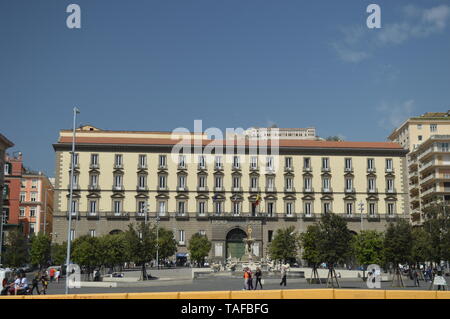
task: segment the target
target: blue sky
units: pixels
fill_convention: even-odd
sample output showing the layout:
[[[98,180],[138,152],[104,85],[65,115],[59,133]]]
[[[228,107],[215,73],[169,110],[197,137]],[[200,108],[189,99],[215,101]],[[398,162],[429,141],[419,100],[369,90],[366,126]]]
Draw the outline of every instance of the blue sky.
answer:
[[[80,107],[79,123],[115,130],[171,130],[177,127],[193,128],[194,119],[203,119],[203,127],[236,127],[265,126],[275,123],[280,127],[299,127],[316,126],[319,136],[340,135],[349,141],[383,141],[394,127],[409,116],[431,111],[447,111],[450,107],[450,2],[437,0],[421,1],[342,1],[166,0],[162,1],[88,0],[47,0],[43,1],[1,0],[0,8],[0,131],[17,145],[10,151],[23,151],[26,166],[54,175],[54,154],[51,144],[56,141],[60,129],[72,127],[72,106]],[[66,28],[66,8],[71,2],[81,6],[82,27],[79,31]],[[375,2],[381,6],[382,28],[369,30],[366,26],[366,6]]]

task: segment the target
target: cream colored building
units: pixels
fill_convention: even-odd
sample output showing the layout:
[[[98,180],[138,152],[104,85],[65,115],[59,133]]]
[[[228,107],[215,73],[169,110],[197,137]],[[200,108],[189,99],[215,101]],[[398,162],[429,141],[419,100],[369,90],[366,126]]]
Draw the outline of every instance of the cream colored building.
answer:
[[[414,217],[414,221],[420,222],[422,217],[420,213],[424,208],[437,201],[450,200],[450,154],[449,150],[450,138],[450,111],[446,112],[429,112],[417,117],[413,117],[407,120],[398,128],[393,131],[389,137],[390,140],[401,144],[404,148],[409,150],[407,157],[408,170],[406,172],[408,176],[411,208],[411,212]]]
[[[433,135],[450,135],[450,110],[447,112],[429,112],[417,117],[412,117],[408,119],[391,133],[388,138],[391,141],[398,143],[410,151],[413,151],[419,147],[419,145],[425,141]]]
[[[189,237],[198,232],[206,234],[213,243],[210,259],[221,261],[230,256],[239,257],[243,252],[243,238],[247,237],[249,225],[253,230],[252,235],[256,240],[252,251],[259,257],[265,256],[267,247],[278,229],[293,225],[301,232],[327,212],[337,213],[345,217],[353,231],[358,232],[362,228],[383,230],[387,222],[398,217],[409,218],[405,151],[399,144],[388,142],[344,142],[281,140],[264,150],[264,143],[257,146],[247,142],[240,146],[232,145],[220,153],[221,140],[214,143],[216,147],[212,152],[211,141],[202,135],[182,135],[172,138],[170,132],[128,132],[99,130],[92,127],[77,129],[74,203],[69,203],[71,131],[62,129],[58,142],[54,146],[56,157],[54,225],[55,240],[61,242],[67,239],[69,204],[73,205],[74,215],[72,237],[89,234],[95,236],[127,230],[128,224],[144,221],[146,203],[149,221],[153,223],[159,214],[160,226],[173,230],[179,245],[179,253],[186,253]],[[181,145],[185,146],[181,155],[174,150]],[[192,140],[196,146],[189,146]],[[361,217],[360,202],[363,206]],[[259,205],[254,203],[260,198]]]

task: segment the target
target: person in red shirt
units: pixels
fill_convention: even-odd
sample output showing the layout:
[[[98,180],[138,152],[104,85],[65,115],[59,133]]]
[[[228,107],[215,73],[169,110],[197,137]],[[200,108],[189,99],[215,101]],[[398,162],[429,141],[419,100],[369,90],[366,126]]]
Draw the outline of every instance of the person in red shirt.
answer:
[[[52,282],[55,274],[55,270],[56,269],[52,268],[49,270],[50,282]]]

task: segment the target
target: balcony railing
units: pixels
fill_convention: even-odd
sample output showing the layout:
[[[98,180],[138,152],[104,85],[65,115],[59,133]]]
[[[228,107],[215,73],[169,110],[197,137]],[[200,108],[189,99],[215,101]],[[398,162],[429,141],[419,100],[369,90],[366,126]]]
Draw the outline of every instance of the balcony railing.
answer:
[[[327,187],[329,188],[322,188],[322,193],[332,193],[333,191],[331,187]]]
[[[311,187],[307,188],[304,187],[303,189],[303,193],[313,193],[314,192],[314,188]]]
[[[371,168],[367,168],[367,173],[376,173],[376,169],[373,167]]]
[[[397,192],[396,188],[392,188],[390,189],[386,189],[386,193],[391,194],[396,194]]]
[[[122,185],[112,185],[112,190],[115,191],[124,191],[124,186]]]
[[[353,167],[345,167],[344,170],[345,173],[349,173],[353,172]]]
[[[330,172],[331,171],[330,167],[322,167],[321,170],[323,172]]]
[[[187,192],[188,190],[189,189],[185,186],[177,186],[177,191],[180,192]]]
[[[387,173],[391,173],[391,174],[395,172],[394,168],[386,168],[385,171]]]
[[[136,188],[137,191],[148,191],[148,186],[139,186],[139,184]]]
[[[355,191],[356,193],[355,188],[345,188],[344,192],[347,193],[355,193]]]
[[[91,169],[99,169],[100,168],[98,163],[91,163],[89,167]]]
[[[107,218],[110,219],[129,219],[129,217],[130,217],[128,212],[107,212],[106,215]]]
[[[206,170],[207,168],[206,164],[198,164],[197,169],[200,170]]]
[[[166,170],[167,168],[167,164],[159,164],[158,167],[159,170]]]
[[[96,212],[86,212],[86,218],[89,219],[94,219],[96,220],[100,218],[100,214],[97,210]]]
[[[220,165],[214,165],[214,170],[218,171],[222,171],[224,168],[222,164]]]
[[[376,188],[368,188],[367,191],[367,193],[372,194],[376,194],[378,193],[378,189]]]
[[[115,163],[113,167],[115,169],[123,169],[123,163]]]
[[[265,190],[265,192],[270,193],[275,193],[277,191],[276,188],[277,187],[271,186],[270,187],[266,187]]]
[[[237,193],[243,192],[243,188],[241,187],[233,187],[232,190],[232,192]]]
[[[286,172],[293,172],[294,171],[294,167],[292,166],[288,166],[290,167],[285,167],[284,170]]]
[[[197,192],[206,192],[208,191],[208,187],[206,186],[197,186]]]
[[[137,166],[138,169],[140,170],[144,170],[148,169],[148,167],[147,163],[139,163]]]
[[[258,187],[250,187],[249,190],[249,192],[253,193],[261,191],[260,190],[260,188]]]
[[[79,184],[73,184],[73,190],[80,190],[80,188]],[[70,189],[70,184],[68,184],[67,188]]]
[[[241,170],[241,165],[240,164],[236,165],[234,165],[233,163],[232,168],[233,171],[237,171]]]
[[[176,212],[175,215],[176,218],[179,219],[187,219],[189,218],[189,214],[186,212]]]
[[[214,187],[214,191],[217,192],[224,192],[225,190],[225,188],[223,186],[217,187],[218,186]]]
[[[317,217],[315,213],[304,213],[302,214],[301,215],[302,219],[307,220],[313,220],[317,218],[318,216]]]
[[[250,164],[249,170],[252,171],[258,171],[259,169],[258,165],[253,166],[251,165]]]
[[[101,187],[97,184],[89,184],[88,187],[89,190],[99,190],[100,188]]]
[[[285,187],[284,190],[284,192],[289,193],[294,193],[295,191],[295,187]]]
[[[168,187],[166,186],[158,186],[158,191],[168,191]]]
[[[303,167],[303,172],[312,172],[312,167],[310,166],[308,167]]]

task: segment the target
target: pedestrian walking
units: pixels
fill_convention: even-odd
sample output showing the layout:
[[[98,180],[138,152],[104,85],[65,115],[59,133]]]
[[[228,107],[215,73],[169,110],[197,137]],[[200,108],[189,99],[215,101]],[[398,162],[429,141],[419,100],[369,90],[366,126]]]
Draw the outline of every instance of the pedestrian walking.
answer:
[[[248,290],[249,289],[248,286],[248,280],[249,274],[247,270],[248,270],[247,266],[245,269],[244,267],[244,290]]]
[[[46,295],[46,291],[48,287],[48,279],[46,273],[43,273],[40,279],[42,286],[42,294]]]
[[[248,290],[253,290],[253,283],[252,272],[250,268],[248,268]]]
[[[36,289],[38,295],[40,295],[39,287],[38,286],[40,279],[41,275],[40,277],[40,272],[38,272],[33,279],[32,282],[31,294],[33,294],[34,290]]]
[[[419,287],[420,287],[419,278],[419,274],[417,269],[414,269],[413,272],[414,286]]]
[[[256,269],[255,275],[256,281],[254,289],[255,291],[257,288],[259,282],[261,289],[263,289],[262,282],[262,272],[260,268],[258,266]]]
[[[286,267],[284,266],[282,266],[281,271],[281,279],[280,286],[284,284],[285,287],[287,284],[287,274]]]
[[[55,275],[55,279],[58,284],[59,282],[60,274],[60,270],[58,270],[60,269],[56,270]]]
[[[49,270],[50,282],[54,282],[53,281],[55,274],[55,270],[56,269],[52,268]]]

